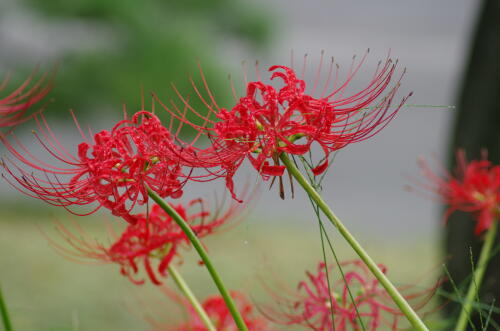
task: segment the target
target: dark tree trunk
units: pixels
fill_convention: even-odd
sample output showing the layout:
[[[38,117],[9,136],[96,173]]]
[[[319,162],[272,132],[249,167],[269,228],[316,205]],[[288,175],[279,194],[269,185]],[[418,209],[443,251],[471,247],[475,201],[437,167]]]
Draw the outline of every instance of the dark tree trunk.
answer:
[[[459,148],[465,149],[468,159],[480,158],[481,149],[487,149],[489,159],[495,164],[500,164],[500,0],[484,0],[482,6],[474,35],[471,50],[457,109],[457,115],[452,143],[453,153]],[[468,278],[471,274],[470,247],[477,263],[482,240],[474,235],[474,222],[470,215],[463,213],[455,213],[450,219],[446,229],[445,244],[447,255],[446,263],[454,281],[463,286],[464,292],[468,285]],[[500,252],[493,257],[488,266],[481,290],[481,301],[489,305],[496,299],[495,306],[500,306]],[[450,303],[447,310],[451,317],[456,318],[461,305]],[[474,320],[477,330],[481,330],[481,323],[476,313]],[[500,325],[500,314],[495,312],[492,316],[495,323]],[[445,287],[448,292],[454,292],[449,281]],[[487,330],[497,330],[495,326],[490,324]],[[495,247],[500,244],[499,236],[497,236]],[[455,163],[453,154],[453,167]],[[473,330],[470,325],[468,329]]]

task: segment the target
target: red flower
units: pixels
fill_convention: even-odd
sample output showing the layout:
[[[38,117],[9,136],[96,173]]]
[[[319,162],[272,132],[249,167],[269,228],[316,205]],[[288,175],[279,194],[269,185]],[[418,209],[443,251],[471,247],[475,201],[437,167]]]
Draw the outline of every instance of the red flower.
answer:
[[[279,311],[272,309],[267,313],[275,322],[287,325],[302,325],[318,331],[337,330],[337,331],[358,330],[362,329],[359,317],[363,320],[364,329],[373,331],[384,325],[388,326],[393,330],[398,330],[398,318],[403,316],[399,309],[393,307],[392,300],[385,290],[373,276],[362,261],[349,261],[341,264],[344,271],[344,277],[336,274],[329,268],[329,276],[331,280],[335,275],[336,279],[329,287],[325,264],[318,263],[317,273],[306,272],[308,280],[299,283],[296,298],[291,300],[276,294],[272,294],[280,305],[284,305],[285,310]],[[423,297],[421,301],[417,304],[417,308],[421,308],[431,297],[425,294],[433,291],[426,290],[421,292],[408,295],[406,299],[416,299]],[[385,274],[386,268],[380,264],[381,269]]]
[[[23,193],[57,206],[67,207],[76,205],[99,204],[89,214],[102,207],[110,209],[114,215],[123,217],[130,222],[134,221],[129,213],[136,204],[145,204],[148,200],[146,185],[162,197],[179,198],[182,194],[182,187],[188,176],[184,175],[179,162],[180,154],[174,142],[174,138],[154,114],[144,111],[135,114],[130,121],[125,119],[117,123],[111,131],[104,130],[94,135],[93,139],[88,139],[76,123],[84,141],[79,144],[76,156],[67,151],[48,126],[43,116],[35,118],[40,132],[34,134],[44,149],[58,162],[64,165],[59,166],[43,161],[34,155],[13,136],[11,140],[3,139],[4,144],[17,161],[4,166],[8,173],[17,181],[17,185]],[[42,174],[35,174],[25,169],[26,165]]]
[[[201,304],[214,325],[217,331],[237,331],[238,329],[223,299],[220,295],[215,295],[208,298]],[[256,315],[253,307],[244,294],[232,290],[230,294],[234,301],[238,310],[241,314],[246,325],[250,331],[263,331],[271,329],[268,322],[263,318]],[[158,323],[153,323],[156,324],[155,330],[160,331],[204,331],[208,330],[205,326],[196,312],[184,299],[182,301],[188,312],[189,317],[187,322],[177,326],[172,327],[171,324],[165,325]],[[181,300],[177,298],[178,302]]]
[[[31,76],[26,79],[19,87],[6,96],[0,99],[0,128],[13,127],[31,118],[31,116],[26,116],[27,110],[34,104],[40,101],[49,93],[52,88],[51,80],[46,84],[47,74],[45,74],[36,82],[33,85],[31,84],[36,73],[35,71]],[[10,77],[6,76],[2,82],[0,82],[0,92],[6,89]]]
[[[135,220],[134,224],[129,224],[123,233],[108,247],[88,239],[84,232],[79,227],[79,235],[75,235],[61,225],[58,225],[58,229],[67,243],[71,245],[69,249],[51,240],[52,244],[63,254],[80,259],[90,259],[119,264],[121,273],[137,284],[141,284],[145,281],[137,278],[141,264],[153,284],[160,285],[159,276],[166,276],[168,267],[174,257],[179,255],[179,247],[189,247],[189,240],[181,229],[170,216],[157,205],[154,205],[148,214],[134,215]],[[231,208],[221,216],[217,212],[213,217],[202,199],[196,199],[185,205],[171,205],[187,222],[200,239],[212,233],[235,215],[237,209]]]
[[[313,97],[319,81],[318,76],[311,91],[307,94],[305,81],[297,77],[293,69],[283,66],[271,66],[268,70],[272,72],[271,81],[281,80],[279,89],[259,81],[247,83],[246,95],[240,98],[231,110],[219,107],[202,74],[203,84],[209,99],[203,97],[199,88],[193,84],[196,93],[208,109],[206,117],[190,106],[188,100],[184,98],[176,91],[185,107],[203,120],[204,125],[197,125],[187,120],[185,114],[173,102],[171,107],[159,102],[172,116],[210,137],[212,147],[194,154],[190,164],[195,167],[218,168],[213,174],[226,177],[227,185],[234,196],[232,177],[244,158],[248,158],[252,165],[266,179],[273,176],[282,176],[285,168],[280,162],[279,157],[281,153],[303,155],[309,152],[313,143],[319,144],[324,154],[319,163],[312,170],[316,176],[327,170],[329,154],[344,147],[351,143],[362,141],[369,138],[384,128],[395,115],[405,101],[406,97],[392,110],[391,105],[400,84],[398,80],[394,87],[389,88],[396,66],[389,58],[384,65],[378,67],[372,79],[366,88],[348,97],[344,97],[344,92],[364,61],[364,57],[361,62],[351,69],[345,82],[338,84],[337,79],[338,73],[332,60],[321,95]],[[388,94],[382,94],[388,89]]]
[[[441,201],[449,206],[445,215],[446,219],[455,211],[459,210],[465,212],[474,214],[477,222],[475,229],[476,236],[490,228],[493,222],[500,218],[500,166],[494,165],[484,157],[482,160],[475,160],[468,163],[465,157],[464,151],[460,150],[457,154],[457,163],[458,165],[455,177],[446,172],[442,175],[434,173],[427,164],[421,159],[420,166],[424,175],[430,180],[431,184],[423,186],[438,195]]]

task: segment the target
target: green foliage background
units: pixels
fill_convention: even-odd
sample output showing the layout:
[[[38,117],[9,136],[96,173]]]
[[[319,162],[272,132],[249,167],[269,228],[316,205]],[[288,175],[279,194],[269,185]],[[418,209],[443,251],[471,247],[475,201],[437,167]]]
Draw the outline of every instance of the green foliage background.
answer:
[[[59,66],[55,88],[52,94],[54,100],[46,114],[67,118],[67,109],[76,109],[78,116],[94,115],[106,109],[112,109],[119,113],[124,102],[130,111],[135,111],[140,104],[140,86],[144,88],[146,96],[153,90],[163,99],[171,99],[170,83],[174,82],[181,92],[190,90],[189,75],[197,72],[197,61],[201,64],[212,88],[217,91],[218,103],[227,104],[229,93],[227,80],[228,68],[224,67],[220,56],[224,53],[224,40],[230,38],[254,48],[266,47],[271,28],[269,16],[263,9],[240,1],[218,0],[211,1],[191,0],[186,1],[176,0],[172,1],[152,0],[137,1],[133,0],[53,0],[49,1],[25,0],[24,4],[53,22],[77,20],[89,28],[96,27],[95,32],[105,27],[113,37],[106,49],[94,49],[78,53],[66,51],[58,55]],[[198,98],[192,98],[190,102],[196,107],[202,107]],[[24,64],[26,72],[31,70]]]

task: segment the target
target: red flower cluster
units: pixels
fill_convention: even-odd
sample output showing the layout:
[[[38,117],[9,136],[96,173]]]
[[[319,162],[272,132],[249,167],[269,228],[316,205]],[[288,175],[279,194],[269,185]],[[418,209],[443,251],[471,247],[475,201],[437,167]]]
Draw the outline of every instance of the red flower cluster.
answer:
[[[367,139],[382,129],[396,115],[406,98],[392,110],[391,105],[399,86],[399,80],[393,87],[389,87],[397,66],[389,59],[377,68],[372,80],[364,90],[347,97],[343,96],[346,89],[363,62],[364,58],[359,64],[352,67],[346,80],[341,85],[337,81],[338,72],[332,60],[322,94],[318,97],[313,96],[319,80],[317,79],[311,92],[307,94],[305,81],[298,78],[292,69],[284,66],[271,66],[271,81],[281,80],[280,89],[259,81],[248,83],[246,95],[238,100],[230,111],[219,107],[204,78],[204,86],[210,100],[204,99],[200,90],[194,85],[196,93],[208,109],[206,117],[196,110],[179,94],[185,109],[180,109],[173,102],[171,107],[161,104],[181,126],[186,123],[200,132],[190,143],[183,142],[164,127],[153,113],[142,111],[135,114],[131,120],[125,119],[117,123],[111,131],[104,130],[88,139],[79,127],[84,142],[78,146],[77,156],[67,151],[48,126],[43,116],[35,117],[39,130],[35,135],[44,149],[62,166],[46,162],[33,154],[15,138],[2,137],[4,145],[18,161],[5,166],[22,192],[54,205],[66,208],[98,203],[91,213],[103,206],[129,222],[134,221],[129,212],[137,205],[148,202],[147,186],[162,197],[178,198],[182,193],[182,186],[187,180],[204,181],[225,176],[227,188],[235,199],[233,176],[246,157],[265,179],[274,176],[282,176],[285,168],[279,161],[281,153],[303,155],[310,151],[313,143],[318,144],[324,155],[312,171],[316,176],[327,170],[329,154],[352,143]],[[208,135],[212,144],[206,148],[195,148],[194,144],[200,135]],[[203,120],[203,124],[197,125],[187,119],[188,109]],[[206,173],[194,175],[196,169],[203,169]],[[388,88],[388,93],[381,97]]]
[[[372,80],[364,90],[347,97],[342,96],[365,58],[351,71],[344,84],[338,84],[337,79],[338,74],[332,61],[322,93],[318,98],[306,92],[306,82],[297,77],[293,69],[283,66],[270,66],[271,81],[279,79],[282,87],[278,89],[261,81],[247,83],[246,95],[240,98],[231,110],[219,107],[202,74],[205,89],[210,99],[205,99],[198,88],[193,83],[196,93],[208,109],[208,115],[204,116],[190,106],[187,99],[179,95],[183,105],[204,121],[205,125],[199,126],[187,120],[185,115],[174,103],[172,107],[161,104],[172,116],[209,136],[212,146],[206,150],[200,151],[193,157],[191,166],[207,168],[219,167],[212,174],[226,178],[228,189],[234,194],[232,177],[244,159],[248,158],[255,169],[266,179],[272,176],[282,176],[285,168],[280,162],[279,157],[282,152],[300,156],[309,152],[313,143],[317,143],[324,152],[324,157],[312,170],[316,176],[327,170],[329,154],[346,146],[351,143],[362,141],[371,137],[387,125],[407,99],[407,96],[392,110],[391,105],[400,84],[400,78],[393,88],[389,87],[397,65],[389,59],[377,69]],[[316,91],[316,82],[311,92]],[[388,94],[383,94],[389,88]],[[216,119],[211,119],[212,114]]]
[[[278,91],[272,86],[259,82],[248,83],[246,96],[241,98],[238,104],[228,111],[222,108],[216,116],[222,121],[215,123],[214,131],[218,138],[226,142],[230,149],[242,150],[241,146],[245,146],[245,154],[255,168],[264,176],[281,176],[286,168],[278,163],[279,154],[283,152],[300,155],[304,154],[309,150],[312,143],[331,124],[334,114],[326,99],[316,99],[304,94],[305,82],[297,79],[293,70],[282,66],[274,66],[269,68],[270,71],[283,70],[274,72],[270,79],[281,78],[286,85]],[[303,137],[306,142],[295,143]],[[326,152],[327,147],[322,144]],[[315,172],[319,172],[318,167]]]
[[[335,330],[340,331],[364,329],[374,331],[383,325],[388,326],[392,330],[398,330],[398,321],[402,314],[400,310],[393,306],[393,302],[385,290],[380,286],[378,281],[370,272],[362,261],[358,260],[341,263],[344,273],[344,277],[338,275],[333,283],[329,286],[325,263],[318,263],[317,274],[306,272],[309,281],[299,282],[297,298],[292,300],[274,294],[279,304],[285,306],[285,311],[277,312],[273,310],[267,315],[278,323],[288,325],[302,325],[318,331],[324,331]],[[430,300],[430,295],[424,295],[434,291],[427,290],[419,293],[415,293],[407,296],[407,300],[422,298],[415,308],[420,308]],[[386,268],[380,264],[381,269],[385,274]],[[330,269],[330,278],[333,278],[333,273]]]
[[[217,331],[237,331],[238,329],[223,299],[220,295],[215,295],[207,298],[202,304],[202,306],[213,323]],[[268,323],[264,318],[257,316],[254,312],[254,307],[242,293],[232,291],[231,296],[235,302],[237,308],[240,312],[244,322],[250,331],[261,331],[270,330]],[[173,328],[167,326],[157,328],[158,331],[174,330],[177,331],[204,331],[208,330],[196,312],[191,306],[187,306],[187,308],[189,313],[188,322]]]
[[[458,166],[455,177],[446,172],[442,175],[437,174],[431,170],[429,166],[421,159],[420,166],[424,175],[431,181],[431,185],[427,185],[426,188],[437,194],[441,201],[449,206],[445,216],[447,219],[452,212],[459,210],[465,212],[474,214],[477,222],[475,229],[476,236],[480,234],[491,227],[492,223],[500,219],[500,166],[494,165],[485,158],[481,160],[475,160],[468,163],[465,157],[465,153],[462,150],[457,153],[457,162]]]
[[[145,280],[136,280],[141,263],[151,282],[157,285],[162,284],[158,276],[166,276],[168,267],[172,260],[177,254],[180,247],[188,247],[190,243],[183,231],[167,213],[157,205],[154,205],[148,214],[134,215],[135,220],[133,224],[129,224],[119,238],[110,246],[106,247],[98,243],[92,243],[82,232],[77,236],[59,224],[58,228],[66,242],[70,244],[73,249],[68,249],[52,241],[53,245],[61,252],[72,257],[97,260],[103,262],[118,263],[121,268],[121,273],[137,284],[142,284]],[[186,221],[200,239],[212,233],[229,219],[235,215],[236,209],[231,207],[222,215],[211,215],[202,199],[196,199],[185,205],[171,205]],[[153,267],[153,261],[157,261],[157,266]]]
[[[47,74],[43,75],[39,80],[32,85],[31,84],[36,72],[29,77],[16,89],[6,96],[0,99],[0,128],[11,128],[29,119],[32,116],[26,116],[26,111],[34,104],[40,101],[49,93],[52,88],[52,82],[46,83],[47,78]],[[0,84],[0,92],[6,89],[10,78],[7,75]]]
[[[76,156],[67,151],[51,130],[43,117],[35,117],[40,132],[35,134],[43,148],[58,162],[63,163],[63,166],[57,166],[43,161],[32,153],[13,136],[12,142],[5,138],[2,142],[11,153],[24,167],[19,166],[14,162],[10,162],[12,166],[4,165],[9,174],[15,179],[22,192],[45,201],[53,205],[67,207],[75,205],[85,205],[97,202],[98,206],[88,214],[102,207],[110,209],[114,215],[125,218],[129,223],[135,220],[129,213],[136,204],[144,204],[148,201],[147,186],[162,197],[179,198],[182,194],[182,187],[187,177],[182,173],[179,151],[169,130],[161,125],[160,120],[150,112],[142,111],[136,113],[131,120],[125,119],[117,123],[111,131],[104,130],[94,135],[92,140],[88,139],[77,124],[84,141],[79,144]],[[25,165],[42,173],[37,175],[25,169]]]

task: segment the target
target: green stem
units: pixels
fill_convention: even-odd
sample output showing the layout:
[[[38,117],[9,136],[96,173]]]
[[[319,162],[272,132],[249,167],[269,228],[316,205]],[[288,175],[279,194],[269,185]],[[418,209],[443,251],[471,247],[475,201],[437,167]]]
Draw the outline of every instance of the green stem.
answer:
[[[193,293],[185,281],[175,267],[169,265],[168,269],[169,273],[180,290],[185,296],[191,304],[201,319],[203,323],[209,331],[217,331],[213,324],[206,312]]]
[[[420,331],[428,329],[413,309],[372,259],[334,213],[311,184],[306,179],[295,165],[288,157],[285,153],[281,153],[280,157],[289,172],[299,183],[304,189],[310,197],[319,207],[344,238],[363,261],[391,297],[401,311],[416,330]]]
[[[1,288],[0,289],[0,313],[4,327],[5,331],[12,331],[13,329],[10,320],[8,312],[7,307],[3,298]]]
[[[222,281],[217,271],[213,265],[207,253],[199,240],[188,224],[186,222],[175,210],[153,191],[149,188],[147,188],[148,194],[164,211],[168,213],[181,228],[188,238],[198,253],[224,300],[237,326],[240,331],[248,331],[248,330],[228,291]]]
[[[454,331],[461,331],[465,330],[471,314],[474,300],[477,296],[480,288],[483,277],[484,276],[492,248],[495,241],[497,230],[497,221],[495,220],[487,232],[484,243],[482,247],[478,263],[473,273],[466,297],[465,297],[459,318]]]

